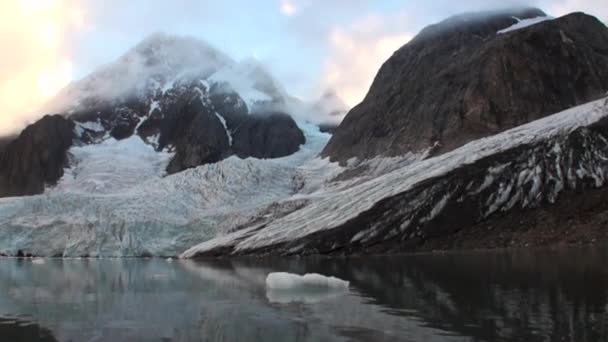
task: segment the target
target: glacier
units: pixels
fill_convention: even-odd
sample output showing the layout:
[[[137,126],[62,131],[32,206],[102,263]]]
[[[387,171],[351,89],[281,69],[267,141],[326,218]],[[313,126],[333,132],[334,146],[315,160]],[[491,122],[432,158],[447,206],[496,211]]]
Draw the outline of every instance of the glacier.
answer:
[[[205,165],[168,176],[163,172],[172,152],[160,152],[137,136],[119,141],[109,139],[97,145],[75,146],[70,149],[72,164],[57,185],[38,196],[0,199],[0,253],[15,256],[18,250],[38,256],[82,257],[120,257],[153,256],[188,258],[212,254],[245,254],[266,250],[341,226],[388,199],[404,193],[432,179],[437,179],[459,168],[516,147],[551,141],[597,123],[608,116],[608,100],[604,98],[468,144],[451,152],[435,157],[423,154],[363,161],[352,160],[342,166],[317,157],[331,136],[319,131],[316,125],[301,121],[297,123],[305,133],[307,142],[297,153],[287,157],[268,160],[231,157],[215,164]],[[484,194],[484,215],[535,201],[541,185],[538,181],[539,170],[533,159],[529,159],[513,181],[505,182],[501,173],[514,168],[509,165],[490,165],[479,182],[468,184],[467,194]],[[439,195],[430,191],[426,198],[424,192],[410,202],[400,204],[395,210],[410,214],[427,209],[411,219],[400,221],[403,230],[415,229],[415,225],[431,221],[445,211],[445,207],[458,198],[450,190]],[[571,167],[547,196],[556,198],[569,183],[593,178],[595,187],[603,185],[608,174],[600,165],[579,163]],[[360,243],[399,233],[399,225],[388,230],[364,226],[349,238],[348,243]],[[305,246],[296,244],[281,253],[296,254]],[[343,177],[349,170],[364,169],[357,176]],[[555,156],[567,145],[554,144]],[[585,160],[602,160],[602,154],[596,153]],[[518,187],[525,187],[527,192],[517,192]]]
[[[308,179],[307,188],[322,185],[324,176],[330,176],[340,168],[315,158],[330,136],[320,132],[314,124],[299,123],[306,133],[307,143],[296,154],[283,158],[269,160],[229,158],[218,163],[206,165],[169,176],[164,176],[164,170],[173,153],[156,151],[137,136],[119,141],[110,139],[96,145],[76,146],[69,149],[73,164],[58,183],[41,195],[26,197],[0,199],[0,253],[15,255],[19,250],[39,256],[103,256],[114,257],[137,256],[177,256],[188,247],[227,232],[253,219],[266,210],[272,211],[272,203],[288,198],[299,190],[304,179]]]
[[[546,147],[532,148],[536,144],[548,143],[557,151],[550,156],[558,164],[556,168],[547,168],[546,196],[551,202],[568,186],[572,189],[591,180],[594,187],[601,187],[608,178],[608,140],[601,134],[592,135],[587,128],[608,117],[608,100],[603,98],[515,128],[493,136],[474,141],[462,147],[437,157],[420,160],[368,180],[323,193],[307,206],[289,215],[205,242],[184,252],[181,257],[188,258],[204,255],[264,253],[268,251],[285,254],[297,254],[318,253],[318,246],[322,246],[326,253],[355,244],[361,244],[399,237],[399,241],[425,234],[420,228],[444,211],[447,203],[459,203],[469,201],[478,193],[485,200],[479,206],[482,211],[480,218],[485,218],[499,210],[508,211],[518,204],[524,208],[531,207],[540,200],[540,167],[546,162],[538,156],[548,156]],[[473,190],[476,182],[460,176],[461,182],[471,182],[452,187],[458,178],[441,178],[459,169],[518,147],[527,148],[527,153],[518,153],[525,158],[517,165],[490,165],[477,190]],[[568,137],[582,128],[586,128],[575,139],[581,140],[580,157],[576,159],[571,157],[572,150],[565,151],[569,144]],[[321,235],[342,228],[348,230],[349,241],[341,241],[340,234]],[[501,175],[499,170],[521,171],[515,177],[515,183],[510,175]],[[309,252],[305,239],[315,237],[316,246]],[[366,218],[367,213],[375,218],[371,221]],[[566,169],[566,175],[559,176],[562,169]]]

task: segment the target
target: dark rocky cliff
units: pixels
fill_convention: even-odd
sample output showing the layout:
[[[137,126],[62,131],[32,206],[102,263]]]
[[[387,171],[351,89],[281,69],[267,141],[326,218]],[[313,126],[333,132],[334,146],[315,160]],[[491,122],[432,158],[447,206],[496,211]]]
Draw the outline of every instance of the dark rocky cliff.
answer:
[[[0,153],[2,153],[2,152],[10,142],[14,140],[17,137],[7,136],[5,137],[0,137]]]
[[[74,137],[74,122],[57,115],[52,116],[46,116],[34,124],[29,126],[14,140],[10,142],[0,154],[0,197],[31,195],[43,192],[45,185],[54,183],[63,176],[64,169],[68,163],[67,151],[72,145]]]
[[[354,157],[365,159],[381,155],[392,156],[421,151],[434,147],[435,154],[451,150],[471,140],[494,134],[570,107],[598,98],[608,90],[608,28],[595,18],[581,13],[576,13],[503,34],[496,33],[516,23],[515,17],[521,19],[545,16],[541,10],[525,9],[508,12],[468,14],[454,17],[425,29],[415,38],[396,52],[381,68],[363,102],[349,112],[322,154],[342,162]]]

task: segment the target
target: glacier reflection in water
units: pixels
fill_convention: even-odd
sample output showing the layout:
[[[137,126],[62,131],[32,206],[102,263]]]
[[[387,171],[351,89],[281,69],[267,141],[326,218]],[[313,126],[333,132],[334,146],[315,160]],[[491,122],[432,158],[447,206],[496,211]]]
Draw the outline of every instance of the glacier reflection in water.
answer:
[[[0,340],[27,341],[349,341],[599,341],[608,339],[608,249],[595,247],[582,249],[524,250],[505,252],[475,252],[395,257],[294,259],[255,259],[208,261],[168,261],[160,259],[47,259],[45,263],[8,258],[0,259]],[[277,293],[266,287],[266,278],[270,272],[317,273],[349,281],[350,285],[347,291]]]

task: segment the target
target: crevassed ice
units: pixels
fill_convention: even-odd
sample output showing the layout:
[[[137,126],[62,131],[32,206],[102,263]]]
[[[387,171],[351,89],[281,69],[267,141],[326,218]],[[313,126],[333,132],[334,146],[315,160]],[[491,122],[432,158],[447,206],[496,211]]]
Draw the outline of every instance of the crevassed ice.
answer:
[[[162,177],[172,154],[156,151],[136,136],[120,141],[109,139],[100,144],[70,148],[74,164],[56,186],[37,196],[0,199],[0,252],[15,253],[20,250],[43,256],[139,256],[143,255],[176,256],[188,248],[210,239],[224,235],[236,227],[254,219],[273,203],[288,200],[301,188],[301,179],[307,185],[303,188],[310,194],[322,188],[325,179],[336,174],[340,167],[315,158],[331,136],[319,132],[316,126],[306,123],[299,123],[306,135],[307,143],[296,153],[288,157],[268,160],[229,158],[215,164],[206,165],[168,176]]]

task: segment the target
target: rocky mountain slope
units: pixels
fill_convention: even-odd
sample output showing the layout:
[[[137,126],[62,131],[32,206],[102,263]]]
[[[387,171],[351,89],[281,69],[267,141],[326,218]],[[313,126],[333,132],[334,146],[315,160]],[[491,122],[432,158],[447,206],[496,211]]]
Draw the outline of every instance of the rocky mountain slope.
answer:
[[[344,162],[353,157],[364,159],[380,156],[393,156],[420,152],[432,147],[435,154],[451,150],[471,140],[494,134],[602,96],[608,89],[608,28],[594,17],[577,12],[554,20],[538,9],[524,9],[504,12],[475,13],[456,16],[426,28],[416,37],[396,52],[381,68],[363,102],[350,111],[323,152],[333,160]]]
[[[4,163],[0,164],[0,197],[38,194],[42,192],[45,184],[53,185],[63,174],[62,167],[67,165],[67,152],[73,141],[76,146],[84,144],[98,144],[108,139],[123,140],[136,135],[159,151],[166,150],[175,154],[166,169],[168,173],[174,173],[205,164],[214,163],[233,155],[241,157],[274,158],[286,156],[295,153],[305,141],[304,135],[290,114],[282,111],[288,109],[291,98],[260,64],[252,60],[236,63],[218,51],[198,40],[161,34],[156,34],[146,39],[114,63],[105,66],[85,78],[70,85],[46,106],[45,111],[59,113],[74,127],[73,134],[64,132],[60,140],[54,139],[52,129],[43,119],[27,129],[38,133],[23,135],[9,146],[3,156]],[[28,152],[33,144],[37,144],[34,152]],[[45,148],[53,150],[49,155]]]
[[[4,149],[11,141],[15,139],[15,137],[11,136],[8,136],[4,137],[0,137],[0,154]]]
[[[43,192],[46,184],[53,184],[64,175],[64,168],[68,166],[68,159],[67,152],[73,142],[74,136],[74,123],[60,116],[46,116],[34,124],[25,129],[18,137],[7,144],[4,150],[0,150],[0,197],[22,195],[31,195]]]
[[[448,241],[458,232],[473,229],[478,225],[490,229],[494,225],[504,229],[503,221],[527,230],[554,228],[545,226],[557,222],[561,214],[570,217],[569,225],[592,222],[605,228],[604,211],[598,210],[597,205],[606,202],[605,184],[608,179],[608,99],[604,98],[533,122],[484,139],[477,140],[443,155],[419,161],[367,181],[353,184],[336,192],[320,194],[307,206],[287,216],[253,225],[234,233],[201,244],[186,251],[183,257],[254,254],[284,254],[288,255],[373,253],[413,251],[428,245],[434,246],[436,240]],[[580,197],[602,188],[594,202],[597,209],[589,211],[587,215],[572,208],[568,211],[546,210],[544,216],[548,222],[539,221],[536,215],[544,208],[565,203],[580,203]],[[537,221],[518,222],[529,214]],[[499,232],[506,234],[506,229]]]

